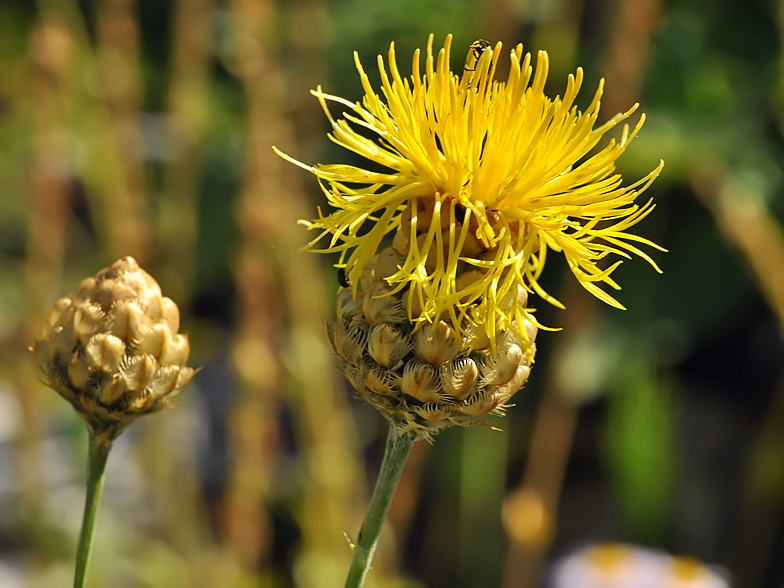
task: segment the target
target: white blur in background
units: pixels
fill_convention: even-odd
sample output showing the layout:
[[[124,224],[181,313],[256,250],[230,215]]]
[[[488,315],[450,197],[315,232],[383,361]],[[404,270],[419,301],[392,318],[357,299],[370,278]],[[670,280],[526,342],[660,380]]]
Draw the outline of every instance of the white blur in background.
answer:
[[[694,558],[673,556],[662,552],[631,545],[611,543],[593,545],[576,551],[555,562],[550,572],[547,585],[551,588],[731,588],[725,570],[711,566],[707,566]]]

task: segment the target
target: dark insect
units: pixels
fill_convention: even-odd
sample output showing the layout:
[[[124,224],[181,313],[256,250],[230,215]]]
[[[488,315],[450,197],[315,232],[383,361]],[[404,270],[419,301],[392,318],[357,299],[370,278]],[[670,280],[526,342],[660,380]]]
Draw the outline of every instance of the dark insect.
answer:
[[[338,282],[341,287],[346,288],[351,287],[349,282],[344,268],[339,268],[337,272],[337,278]]]
[[[455,216],[458,221],[462,224],[464,223],[466,212],[466,208],[460,204],[456,204],[455,207]]]
[[[489,42],[483,39],[480,39],[471,44],[464,67],[465,71],[474,71],[477,63],[484,52],[488,50],[491,46]]]

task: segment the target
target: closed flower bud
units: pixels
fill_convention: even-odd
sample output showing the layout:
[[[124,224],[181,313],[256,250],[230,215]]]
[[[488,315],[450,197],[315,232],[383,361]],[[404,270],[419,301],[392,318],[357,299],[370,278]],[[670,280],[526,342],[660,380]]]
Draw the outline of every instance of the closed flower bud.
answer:
[[[179,334],[179,310],[173,301],[162,296],[159,286],[152,277],[141,269],[133,258],[126,256],[93,277],[84,279],[72,297],[58,300],[51,312],[44,333],[35,343],[34,349],[38,365],[48,385],[71,403],[93,432],[113,439],[138,416],[157,411],[172,404],[172,400],[191,380],[196,370],[185,365],[190,350],[187,336]]]

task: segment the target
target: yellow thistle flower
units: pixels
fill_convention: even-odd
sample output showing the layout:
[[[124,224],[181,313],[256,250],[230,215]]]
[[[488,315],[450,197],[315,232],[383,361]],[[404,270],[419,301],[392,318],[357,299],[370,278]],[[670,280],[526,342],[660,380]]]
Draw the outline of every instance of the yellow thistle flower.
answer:
[[[495,342],[497,330],[513,329],[525,341],[524,323],[535,321],[524,306],[525,297],[514,296],[520,286],[562,308],[560,303],[544,291],[539,282],[549,249],[563,253],[573,274],[588,291],[613,307],[624,308],[599,285],[620,289],[611,276],[621,260],[602,268],[599,261],[612,253],[627,259],[634,253],[660,271],[653,260],[635,244],[661,247],[627,231],[655,208],[651,201],[641,205],[634,202],[659,174],[664,162],[642,179],[626,187],[614,164],[638,133],[646,118],[642,115],[632,130],[624,124],[620,137],[598,147],[603,136],[635,112],[637,105],[597,127],[603,80],[584,113],[573,104],[584,79],[582,69],[569,76],[564,96],[551,99],[543,94],[548,71],[548,55],[540,50],[535,71],[521,44],[510,52],[511,70],[506,82],[494,79],[501,48],[482,41],[471,46],[462,76],[450,72],[451,34],[435,57],[432,34],[428,41],[424,74],[420,68],[420,50],[414,53],[411,78],[403,78],[397,68],[394,44],[390,45],[387,68],[381,55],[378,59],[383,99],[374,89],[355,52],[355,60],[366,95],[359,104],[323,92],[320,87],[314,92],[332,124],[332,141],[391,171],[385,173],[342,164],[307,166],[277,151],[281,156],[315,174],[334,212],[304,224],[321,233],[307,247],[313,251],[341,253],[338,267],[343,268],[355,295],[364,270],[389,232],[405,240],[406,259],[385,279],[395,292],[407,296],[409,321],[433,323],[446,316],[462,335],[474,340],[484,336]],[[335,119],[328,108],[331,101],[347,109],[342,119]],[[328,244],[319,250],[316,243],[329,235]]]

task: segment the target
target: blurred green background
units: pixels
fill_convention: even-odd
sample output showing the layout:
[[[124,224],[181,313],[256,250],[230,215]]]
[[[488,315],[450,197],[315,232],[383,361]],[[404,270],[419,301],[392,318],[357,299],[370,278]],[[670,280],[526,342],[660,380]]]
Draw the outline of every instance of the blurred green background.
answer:
[[[784,244],[783,240],[784,4],[760,0],[416,0],[216,0],[42,0],[0,2],[0,587],[68,587],[83,503],[87,433],[69,406],[37,380],[28,348],[56,299],[74,290],[80,280],[124,255],[133,255],[180,306],[193,349],[191,364],[204,366],[176,408],[139,421],[120,438],[109,462],[90,586],[116,588],[330,587],[342,585],[350,555],[347,537],[356,537],[387,435],[384,419],[354,399],[331,361],[324,325],[332,315],[337,282],[331,260],[297,252],[308,236],[295,220],[312,217],[323,198],[313,177],[275,157],[271,144],[307,163],[356,161],[326,140],[327,121],[309,90],[318,86],[354,101],[362,96],[351,53],[357,50],[375,83],[375,56],[395,41],[401,72],[410,73],[410,56],[433,32],[438,46],[449,31],[455,35],[453,70],[461,70],[464,49],[478,37],[550,52],[549,95],[563,93],[567,74],[582,65],[587,75],[580,103],[586,107],[601,76],[608,78],[602,112],[605,119],[639,101],[649,120],[619,166],[630,184],[665,160],[664,172],[647,193],[659,206],[636,230],[670,250],[656,256],[662,276],[638,259],[617,271],[625,312],[603,307],[577,285],[552,255],[543,282],[568,308],[562,312],[534,299],[543,323],[564,330],[539,333],[536,368],[508,415],[483,428],[447,430],[433,446],[418,443],[401,481],[367,586],[541,587],[548,564],[576,547],[599,541],[630,542],[700,559],[728,570],[735,586],[779,588],[784,582]]]

